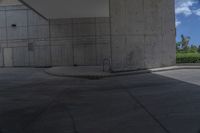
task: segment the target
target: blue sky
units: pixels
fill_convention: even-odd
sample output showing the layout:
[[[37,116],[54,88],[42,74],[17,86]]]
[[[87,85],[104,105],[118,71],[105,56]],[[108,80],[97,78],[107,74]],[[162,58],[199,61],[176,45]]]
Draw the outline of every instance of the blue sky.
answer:
[[[200,0],[175,0],[176,2],[175,10],[176,14],[176,18],[177,36],[177,41],[178,41],[182,40],[180,38],[181,34],[185,35],[186,36],[190,36],[191,38],[190,44],[193,44],[200,45]]]

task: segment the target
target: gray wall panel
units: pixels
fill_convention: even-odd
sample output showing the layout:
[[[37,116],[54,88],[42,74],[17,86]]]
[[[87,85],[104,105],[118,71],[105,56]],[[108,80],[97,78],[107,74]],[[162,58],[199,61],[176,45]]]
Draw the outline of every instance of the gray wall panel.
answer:
[[[134,70],[134,69],[151,68],[174,65],[176,60],[175,38],[175,22],[174,0],[121,0],[111,0],[110,10],[111,16],[111,23],[112,61],[112,67],[113,71]]]
[[[115,71],[131,70],[157,67],[175,65],[175,27],[174,0],[110,0],[110,12],[111,18],[107,17],[77,18],[63,18],[46,20],[31,10],[24,6],[8,6],[0,8],[0,46],[2,50],[2,61],[0,53],[0,66],[5,63],[5,66],[52,66],[93,65],[102,65],[104,60],[104,59],[111,60],[112,70]]]

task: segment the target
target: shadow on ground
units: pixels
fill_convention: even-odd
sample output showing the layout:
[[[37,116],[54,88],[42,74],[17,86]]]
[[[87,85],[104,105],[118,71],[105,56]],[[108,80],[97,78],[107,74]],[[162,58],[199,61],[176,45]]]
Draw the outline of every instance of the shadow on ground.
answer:
[[[42,79],[39,71],[38,74],[27,81],[27,77],[20,73],[22,76],[20,80],[14,80],[14,76],[11,81],[7,78],[5,81],[0,75],[0,133],[198,133],[200,126],[200,86],[175,79],[170,78],[156,74],[145,74],[130,76],[107,78],[99,80],[92,80],[72,78],[64,78],[50,77],[44,74]],[[6,73],[5,75],[9,76],[10,73]]]

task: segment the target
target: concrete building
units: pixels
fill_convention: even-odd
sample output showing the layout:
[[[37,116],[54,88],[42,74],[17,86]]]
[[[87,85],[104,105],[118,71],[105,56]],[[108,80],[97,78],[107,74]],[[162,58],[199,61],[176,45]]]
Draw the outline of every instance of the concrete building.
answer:
[[[109,65],[112,71],[120,71],[160,67],[174,65],[176,61],[175,34],[175,21],[174,0],[20,0],[24,5],[15,0],[1,0],[0,15],[0,66],[35,66],[39,67],[52,66],[101,66],[104,64]]]

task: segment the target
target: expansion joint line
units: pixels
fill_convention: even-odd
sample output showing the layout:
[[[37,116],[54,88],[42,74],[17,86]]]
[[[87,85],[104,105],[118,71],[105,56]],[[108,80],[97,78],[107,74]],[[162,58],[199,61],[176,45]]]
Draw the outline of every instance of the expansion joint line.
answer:
[[[126,89],[126,90],[129,95],[142,109],[150,116],[151,116],[152,119],[158,124],[159,124],[159,125],[166,133],[170,133],[170,132],[156,117],[156,116],[147,109],[144,104],[142,104],[138,98],[132,94],[130,90],[128,89]]]
[[[65,107],[68,114],[72,122],[73,128],[73,133],[79,133],[76,125],[75,119],[72,113],[71,112],[70,108],[67,104],[66,107]],[[65,89],[61,92],[63,93],[59,96],[63,96],[64,95],[65,97],[66,93],[66,89]]]
[[[74,117],[71,112],[68,106],[67,105],[66,109],[69,115],[72,122],[73,128],[73,132],[75,133],[79,133],[77,128],[76,125]]]

